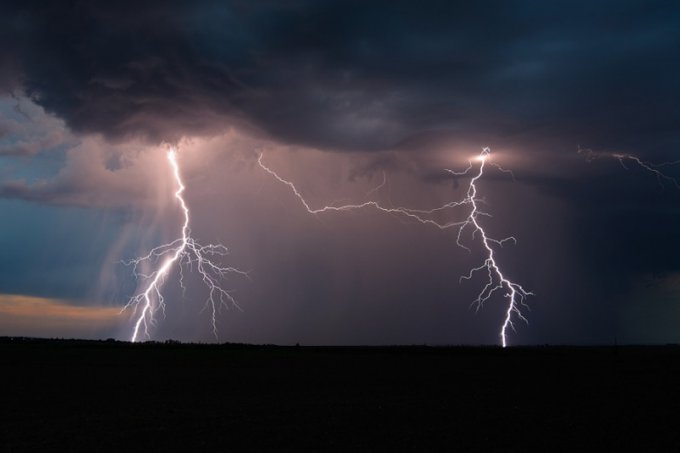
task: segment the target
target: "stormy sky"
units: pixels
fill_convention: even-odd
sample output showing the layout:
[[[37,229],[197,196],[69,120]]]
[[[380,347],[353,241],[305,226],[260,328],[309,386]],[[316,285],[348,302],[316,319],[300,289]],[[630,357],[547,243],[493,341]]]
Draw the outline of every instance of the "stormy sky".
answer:
[[[140,284],[121,263],[177,236],[182,223],[164,150],[177,145],[192,216],[192,234],[205,243],[223,242],[230,250],[225,263],[249,271],[249,280],[232,276],[225,282],[243,309],[220,312],[218,341],[294,344],[496,344],[506,302],[500,293],[478,310],[470,306],[484,281],[458,279],[484,260],[476,237],[465,238],[471,252],[457,246],[455,234],[370,210],[309,215],[290,191],[257,166],[257,156],[297,186],[312,206],[372,199],[384,205],[428,209],[465,196],[469,178],[450,178],[444,169],[461,169],[484,147],[491,147],[493,161],[513,171],[515,178],[490,166],[478,186],[487,213],[481,222],[494,237],[516,236],[517,244],[497,250],[498,261],[507,275],[536,294],[528,300],[527,323],[517,323],[510,344],[680,343],[680,188],[629,161],[624,168],[611,153],[632,154],[651,164],[680,160],[680,6],[671,1],[419,1],[77,1],[43,2],[4,0],[0,10],[0,334],[128,339],[132,318],[118,312]],[[203,307],[205,295],[195,275],[186,273],[187,292],[170,278],[166,286],[168,309],[153,331],[153,339],[215,341]],[[680,164],[657,167],[680,180]]]

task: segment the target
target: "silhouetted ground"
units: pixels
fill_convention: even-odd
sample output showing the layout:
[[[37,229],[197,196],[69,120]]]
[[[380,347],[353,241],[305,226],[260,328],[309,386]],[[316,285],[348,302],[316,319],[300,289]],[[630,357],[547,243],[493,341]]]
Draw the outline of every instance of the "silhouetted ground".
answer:
[[[106,342],[0,339],[1,374],[0,383],[0,447],[5,451],[231,451],[552,451],[615,450],[680,451],[680,347],[571,348],[557,347],[507,349],[491,348],[438,348],[416,347],[370,348],[263,347],[239,345],[153,345]]]

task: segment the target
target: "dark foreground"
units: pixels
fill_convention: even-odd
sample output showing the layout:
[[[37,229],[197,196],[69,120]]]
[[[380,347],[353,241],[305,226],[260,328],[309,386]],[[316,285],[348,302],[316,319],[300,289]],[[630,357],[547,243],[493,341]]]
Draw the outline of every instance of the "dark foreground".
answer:
[[[496,348],[306,348],[176,345],[133,345],[122,343],[23,340],[0,339],[1,374],[0,381],[0,448],[4,451],[275,451],[548,451],[619,450],[679,451],[680,442],[680,348],[527,348],[503,350]]]

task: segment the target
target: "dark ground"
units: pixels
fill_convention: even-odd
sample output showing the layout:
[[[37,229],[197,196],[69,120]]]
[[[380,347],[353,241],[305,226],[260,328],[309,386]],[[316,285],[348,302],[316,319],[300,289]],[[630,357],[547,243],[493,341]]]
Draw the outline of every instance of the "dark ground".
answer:
[[[372,348],[337,348],[132,344],[112,342],[28,340],[0,338],[1,373],[0,384],[0,448],[4,451],[177,451],[520,451],[680,451],[680,347],[563,348],[438,348],[416,347]]]

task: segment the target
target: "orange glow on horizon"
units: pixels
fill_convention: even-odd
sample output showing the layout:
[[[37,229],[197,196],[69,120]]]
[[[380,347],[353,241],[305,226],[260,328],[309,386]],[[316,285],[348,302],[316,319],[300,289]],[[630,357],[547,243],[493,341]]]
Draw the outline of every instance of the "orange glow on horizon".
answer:
[[[23,335],[30,336],[42,333],[46,335],[77,336],[80,331],[115,325],[120,317],[120,309],[113,307],[91,306],[75,306],[64,300],[22,295],[6,294],[0,294],[0,335]]]

